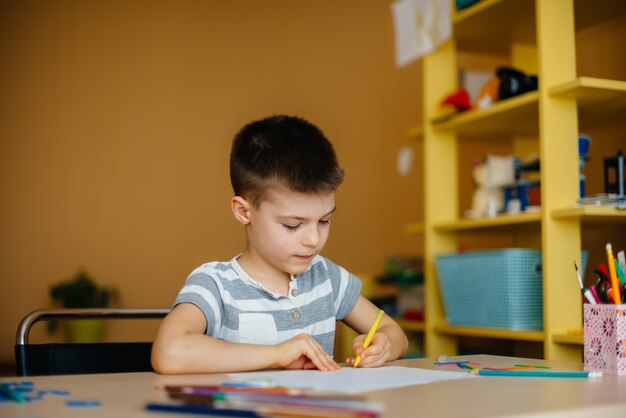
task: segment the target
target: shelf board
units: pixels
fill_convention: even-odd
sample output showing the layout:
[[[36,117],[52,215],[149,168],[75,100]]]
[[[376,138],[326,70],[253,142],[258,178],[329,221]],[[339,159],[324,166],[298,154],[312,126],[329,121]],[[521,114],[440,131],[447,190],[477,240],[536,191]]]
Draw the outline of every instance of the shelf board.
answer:
[[[440,223],[434,224],[434,229],[439,232],[452,232],[466,230],[478,229],[496,227],[514,226],[520,224],[537,223],[541,222],[541,212],[530,212],[513,215],[500,215],[494,218],[464,219],[451,222]]]
[[[553,334],[552,337],[552,341],[556,343],[566,344],[579,345],[584,345],[584,335],[564,334]]]
[[[462,50],[495,54],[509,54],[511,43],[520,43],[532,45],[536,43],[534,19],[535,15],[535,6],[534,2],[523,0],[483,0],[475,4],[453,14],[454,36],[457,42],[457,47]]]
[[[449,335],[488,338],[503,339],[529,341],[535,341],[540,342],[544,341],[544,331],[522,331],[502,329],[465,326],[455,326],[445,323],[441,323],[435,326],[435,331],[439,333]]]
[[[452,14],[454,37],[460,50],[506,55],[510,54],[510,44],[519,43],[530,45],[536,45],[535,14],[535,2],[524,0],[483,0]],[[574,22],[576,31],[580,31],[586,28],[626,13],[626,2],[619,0],[574,0]]]
[[[404,232],[409,235],[419,235],[424,233],[424,224],[422,223],[417,222],[415,223],[407,224],[404,229]]]
[[[579,120],[583,124],[622,119],[626,111],[626,81],[589,77],[579,77],[571,81],[556,86],[549,89],[549,94],[556,97],[574,98],[577,99],[579,111]]]
[[[411,332],[423,332],[425,328],[424,323],[423,321],[396,318],[396,321],[403,330]]]
[[[614,222],[621,223],[626,223],[626,210],[616,208],[616,207],[601,205],[588,205],[584,206],[577,206],[570,208],[561,209],[552,211],[551,214],[552,218],[559,219],[579,219],[585,223],[610,223]]]
[[[454,130],[460,136],[479,136],[483,137],[490,136],[515,135],[538,135],[538,92],[534,91],[494,103],[495,104],[483,109],[474,109],[464,112],[455,114],[441,121],[430,121],[436,129],[447,130]]]

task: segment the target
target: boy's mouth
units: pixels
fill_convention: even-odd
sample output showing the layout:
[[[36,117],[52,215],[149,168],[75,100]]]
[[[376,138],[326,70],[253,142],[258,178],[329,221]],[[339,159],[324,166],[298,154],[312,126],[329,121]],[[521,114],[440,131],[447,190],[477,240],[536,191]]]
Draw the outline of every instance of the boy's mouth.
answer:
[[[302,260],[307,260],[311,259],[314,255],[314,254],[310,255],[295,255],[296,258]]]

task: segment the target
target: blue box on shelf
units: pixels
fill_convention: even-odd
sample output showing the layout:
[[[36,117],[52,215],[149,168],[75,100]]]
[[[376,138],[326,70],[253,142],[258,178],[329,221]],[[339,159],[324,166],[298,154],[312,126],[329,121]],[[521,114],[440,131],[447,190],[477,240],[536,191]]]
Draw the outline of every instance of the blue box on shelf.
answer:
[[[519,248],[508,248],[499,250],[477,251],[440,255],[436,257],[436,264],[443,301],[448,323],[452,325],[459,325],[498,328],[513,330],[543,330],[542,258],[540,250]],[[583,251],[580,274],[584,274],[586,264],[587,252]],[[576,285],[574,271],[572,271],[572,285]]]

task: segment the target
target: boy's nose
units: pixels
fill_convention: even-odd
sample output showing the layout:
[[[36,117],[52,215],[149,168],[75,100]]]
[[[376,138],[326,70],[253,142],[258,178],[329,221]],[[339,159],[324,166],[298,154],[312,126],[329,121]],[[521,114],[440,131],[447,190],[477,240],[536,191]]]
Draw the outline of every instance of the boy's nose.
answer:
[[[308,246],[316,246],[319,244],[320,240],[320,235],[319,231],[317,227],[313,227],[309,229],[305,235],[302,244]]]

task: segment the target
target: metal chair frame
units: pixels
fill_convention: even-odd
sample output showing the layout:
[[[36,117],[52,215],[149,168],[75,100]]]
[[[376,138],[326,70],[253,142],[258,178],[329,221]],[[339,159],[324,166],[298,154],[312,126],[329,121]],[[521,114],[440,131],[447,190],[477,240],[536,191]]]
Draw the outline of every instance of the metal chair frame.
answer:
[[[91,308],[87,309],[43,309],[34,311],[25,316],[19,324],[16,337],[15,351],[17,371],[18,376],[99,373],[111,373],[153,371],[150,361],[152,342],[114,342],[92,343],[61,343],[29,344],[28,339],[31,328],[37,321],[47,320],[106,319],[161,319],[169,313],[169,308]]]

